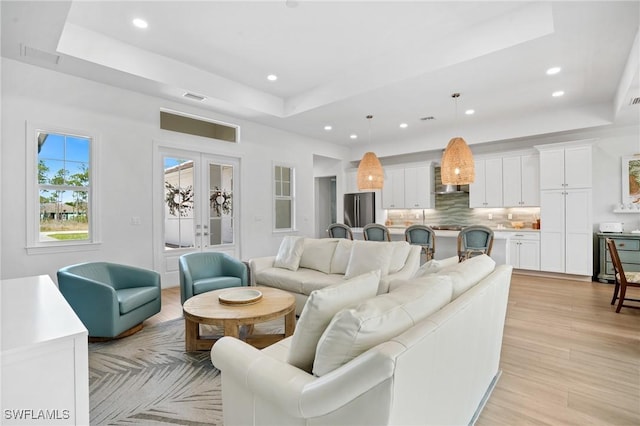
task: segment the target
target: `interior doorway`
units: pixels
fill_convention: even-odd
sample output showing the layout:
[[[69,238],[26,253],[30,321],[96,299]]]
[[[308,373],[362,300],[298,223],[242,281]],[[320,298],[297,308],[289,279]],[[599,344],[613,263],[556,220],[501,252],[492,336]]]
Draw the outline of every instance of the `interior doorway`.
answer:
[[[324,238],[328,236],[326,231],[329,225],[337,221],[337,203],[336,176],[329,176],[327,177],[319,177],[315,179],[316,197],[315,203],[316,207],[316,238]]]

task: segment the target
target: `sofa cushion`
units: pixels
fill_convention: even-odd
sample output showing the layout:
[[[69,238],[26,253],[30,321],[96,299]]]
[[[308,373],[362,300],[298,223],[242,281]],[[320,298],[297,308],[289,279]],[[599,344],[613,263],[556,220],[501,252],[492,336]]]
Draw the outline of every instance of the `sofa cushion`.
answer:
[[[312,369],[317,343],[328,324],[336,313],[346,307],[360,302],[376,295],[380,278],[380,271],[378,270],[358,276],[346,281],[342,281],[337,285],[328,286],[323,289],[313,291],[308,298],[297,323],[291,342],[291,346],[288,358],[289,363],[310,373]]]
[[[337,244],[331,264],[331,273],[345,275],[349,261],[351,255],[351,251],[354,244],[354,240],[340,239]]]
[[[362,241],[355,241],[352,248],[345,276],[345,280],[367,272],[380,269],[382,277],[388,275],[393,250],[394,246],[386,242]]]
[[[392,244],[393,249],[389,267],[389,275],[397,272],[403,268],[405,264],[411,248],[409,243],[405,241],[395,241],[386,244]]]
[[[153,286],[144,286],[146,287],[125,288],[127,289],[116,290],[116,295],[119,305],[119,310],[121,315],[126,314],[160,297],[160,288]]]
[[[403,332],[415,324],[438,310],[450,302],[452,294],[452,282],[448,276],[430,276],[423,279],[420,283],[404,285],[391,292],[377,296],[362,303],[356,307],[342,310],[334,316],[318,342],[313,367],[313,375],[320,376],[326,374],[346,363],[373,347]]]
[[[299,266],[305,268],[317,270],[327,274],[331,273],[331,264],[338,241],[335,239],[317,239],[307,238],[304,242],[304,247]]]
[[[444,268],[455,265],[459,263],[459,259],[456,255],[448,258],[440,260],[433,259],[426,262],[419,268],[414,275],[414,279],[425,275],[436,273]]]
[[[489,275],[495,268],[496,264],[494,260],[485,254],[473,257],[462,262],[451,266],[446,267],[440,270],[437,274],[445,274],[451,277],[453,286],[453,294],[452,298],[455,299],[460,295]]]
[[[310,276],[302,282],[302,294],[306,295],[310,295],[313,291],[322,289],[331,285],[339,284],[345,282],[344,275],[340,274],[326,274],[315,271],[317,272],[314,276]]]
[[[298,269],[304,248],[304,238],[296,236],[285,236],[281,243],[274,262],[274,267],[283,268],[295,271]]]

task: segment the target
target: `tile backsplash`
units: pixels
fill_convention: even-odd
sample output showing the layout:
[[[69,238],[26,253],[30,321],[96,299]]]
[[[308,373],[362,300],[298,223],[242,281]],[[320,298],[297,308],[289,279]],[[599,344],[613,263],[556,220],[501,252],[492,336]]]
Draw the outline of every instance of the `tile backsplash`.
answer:
[[[408,226],[414,224],[441,225],[458,225],[465,226],[477,224],[485,225],[494,228],[500,225],[511,229],[511,221],[524,221],[524,228],[532,228],[532,224],[539,216],[540,211],[539,207],[523,208],[469,208],[469,193],[455,193],[446,195],[436,194],[435,199],[435,209],[415,209],[387,210],[386,226]],[[510,213],[512,218],[508,219]]]

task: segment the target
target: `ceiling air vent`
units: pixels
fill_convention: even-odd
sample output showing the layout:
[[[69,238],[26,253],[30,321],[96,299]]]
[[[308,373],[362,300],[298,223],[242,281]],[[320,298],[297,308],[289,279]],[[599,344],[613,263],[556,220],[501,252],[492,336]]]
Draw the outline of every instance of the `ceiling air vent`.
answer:
[[[183,97],[193,100],[201,102],[205,100],[205,97],[191,93],[187,92],[183,94]]]
[[[640,97],[635,97],[630,100],[630,104],[628,105],[640,105]]]
[[[435,120],[435,117],[433,116],[424,116],[426,117],[421,117],[420,120],[423,121]]]

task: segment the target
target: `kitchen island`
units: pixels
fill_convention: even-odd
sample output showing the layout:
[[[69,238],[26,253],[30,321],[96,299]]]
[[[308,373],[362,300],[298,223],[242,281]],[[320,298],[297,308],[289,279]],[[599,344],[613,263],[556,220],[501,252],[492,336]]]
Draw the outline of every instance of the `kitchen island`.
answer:
[[[515,259],[512,258],[510,247],[511,241],[520,234],[527,233],[539,233],[539,230],[535,230],[530,228],[520,229],[511,228],[497,229],[494,230],[494,241],[491,256],[498,264],[514,264]],[[434,230],[436,237],[435,254],[434,259],[442,259],[454,256],[457,256],[457,239],[459,232],[458,230]],[[405,226],[390,226],[388,228],[390,232],[392,241],[405,241]],[[363,228],[351,228],[355,239],[363,240]]]

